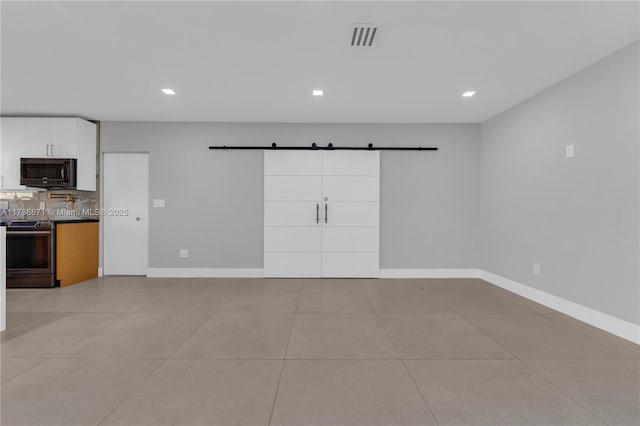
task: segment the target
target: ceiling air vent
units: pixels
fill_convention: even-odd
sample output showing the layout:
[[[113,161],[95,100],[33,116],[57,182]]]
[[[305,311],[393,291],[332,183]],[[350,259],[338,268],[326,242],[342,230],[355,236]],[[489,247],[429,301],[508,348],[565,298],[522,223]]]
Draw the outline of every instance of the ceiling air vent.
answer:
[[[371,47],[378,31],[378,26],[369,24],[355,24],[352,34],[351,41],[351,46],[360,47]]]

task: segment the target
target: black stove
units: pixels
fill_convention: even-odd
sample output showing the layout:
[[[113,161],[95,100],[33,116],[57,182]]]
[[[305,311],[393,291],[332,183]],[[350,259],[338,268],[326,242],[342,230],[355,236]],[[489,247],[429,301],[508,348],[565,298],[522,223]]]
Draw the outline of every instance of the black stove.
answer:
[[[7,288],[28,288],[51,287],[56,286],[55,273],[55,229],[50,221],[42,220],[14,220],[7,223],[6,229],[7,265],[6,276]]]

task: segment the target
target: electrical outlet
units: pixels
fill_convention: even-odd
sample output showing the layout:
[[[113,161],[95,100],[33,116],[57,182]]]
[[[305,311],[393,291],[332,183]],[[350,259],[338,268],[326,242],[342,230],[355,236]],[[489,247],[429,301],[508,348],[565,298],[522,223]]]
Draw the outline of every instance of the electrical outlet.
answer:
[[[566,158],[570,158],[574,157],[575,154],[574,145],[572,144],[568,145],[565,147]]]
[[[45,210],[46,208],[46,203],[43,201],[42,200],[39,204],[40,208],[40,210]]]
[[[153,202],[153,207],[156,208],[164,208],[165,206],[165,200],[163,199],[154,199]]]
[[[541,275],[541,268],[540,264],[533,264],[533,274],[537,276]]]
[[[189,250],[187,249],[180,249],[179,253],[179,257],[182,258],[188,258],[189,256]]]

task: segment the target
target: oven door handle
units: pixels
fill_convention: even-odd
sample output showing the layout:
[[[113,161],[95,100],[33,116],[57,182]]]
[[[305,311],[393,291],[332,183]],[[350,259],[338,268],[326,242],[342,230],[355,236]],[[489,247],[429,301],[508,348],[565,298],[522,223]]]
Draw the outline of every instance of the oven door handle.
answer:
[[[8,236],[17,235],[50,235],[52,231],[19,231],[7,230],[7,238]]]

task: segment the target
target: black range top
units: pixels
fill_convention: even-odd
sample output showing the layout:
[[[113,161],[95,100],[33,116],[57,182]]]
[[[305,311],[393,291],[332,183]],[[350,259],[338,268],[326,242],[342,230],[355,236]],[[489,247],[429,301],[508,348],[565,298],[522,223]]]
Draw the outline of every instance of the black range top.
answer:
[[[6,223],[6,227],[7,225],[8,230],[14,229],[23,230],[46,230],[52,228],[52,222],[44,220],[31,221],[23,220],[14,220]]]

